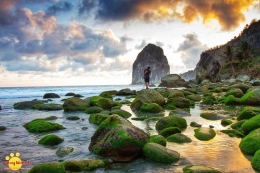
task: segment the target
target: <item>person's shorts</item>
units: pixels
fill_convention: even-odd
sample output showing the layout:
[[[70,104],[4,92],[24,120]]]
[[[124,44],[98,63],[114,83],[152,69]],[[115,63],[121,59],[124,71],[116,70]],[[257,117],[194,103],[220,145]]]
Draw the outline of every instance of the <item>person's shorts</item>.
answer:
[[[149,78],[145,78],[145,80],[144,78],[145,82],[149,82]]]

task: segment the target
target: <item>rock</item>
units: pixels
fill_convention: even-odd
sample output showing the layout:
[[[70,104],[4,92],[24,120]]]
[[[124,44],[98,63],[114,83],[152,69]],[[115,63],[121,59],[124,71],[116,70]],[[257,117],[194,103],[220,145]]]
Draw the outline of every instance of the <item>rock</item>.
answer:
[[[2,110],[1,104],[0,106],[0,110]]]
[[[229,125],[233,123],[232,120],[228,119],[222,119],[221,121],[221,125],[224,126],[224,127]]]
[[[199,128],[194,130],[195,134],[194,136],[198,139],[203,141],[207,141],[214,138],[216,134],[214,130],[211,128]]]
[[[159,87],[185,87],[189,84],[184,80],[177,74],[168,74],[170,75],[163,76],[161,79],[161,85],[160,83]]]
[[[195,122],[191,122],[190,125],[192,127],[201,127],[202,125]]]
[[[33,168],[27,173],[66,173],[63,164],[56,162],[53,162],[49,163],[44,163],[33,166]]]
[[[245,82],[250,80],[250,77],[247,75],[241,75],[237,76],[236,80],[240,82]]]
[[[246,93],[248,89],[253,88],[251,86],[241,83],[237,84],[234,84],[228,87],[227,86],[227,90],[235,89],[236,88],[241,89],[243,93]]]
[[[77,94],[70,92],[66,94],[64,95],[66,96],[75,96]]]
[[[154,143],[147,143],[143,148],[143,154],[147,159],[161,163],[165,163],[168,164],[174,163],[178,161],[180,157],[180,154],[177,152],[173,150],[171,150],[161,145]]]
[[[169,117],[164,117],[160,118],[158,122],[156,124],[156,129],[159,133],[160,132],[164,129],[170,127],[177,127],[182,130],[183,129],[187,128],[187,124],[186,119],[185,119],[181,117],[171,116],[167,116]]]
[[[157,104],[155,103],[143,103],[141,107],[140,106],[140,110],[143,112],[154,113],[158,113],[164,110],[163,109],[163,108]]]
[[[185,80],[186,81],[194,80],[196,77],[196,72],[194,70],[190,70],[187,72],[179,74],[181,78]]]
[[[242,90],[238,88],[233,88],[235,89],[231,89],[227,91],[225,95],[226,97],[230,95],[233,95],[234,97],[241,98],[244,94]]]
[[[99,113],[103,111],[103,109],[97,106],[92,106],[88,108],[86,108],[84,112],[88,114],[94,114]]]
[[[63,108],[65,112],[78,111],[83,111],[87,108],[90,107],[90,102],[86,100],[82,100],[82,99],[75,97],[73,97],[68,99],[64,102],[63,107]]]
[[[260,128],[259,128],[257,129],[256,129],[252,131],[246,136],[242,139],[239,145],[240,149],[244,152],[251,155],[254,155],[257,150],[260,150]]]
[[[89,150],[95,154],[105,156],[112,156],[114,160],[123,161],[130,161],[125,159],[128,158],[132,159],[136,157],[141,154],[143,147],[148,140],[149,136],[145,132],[138,128],[134,126],[127,120],[117,115],[112,115],[102,122],[91,138],[91,142],[89,146]]]
[[[4,126],[0,126],[0,131],[2,131],[6,130],[6,127]]]
[[[16,103],[13,105],[14,109],[30,109],[35,105],[39,104],[43,104],[45,102],[41,100],[33,100],[31,101],[25,101]]]
[[[59,157],[61,157],[61,158],[66,156],[72,152],[73,152],[74,148],[73,147],[61,146],[63,147],[59,147],[56,152],[55,154]]]
[[[201,117],[206,119],[209,120],[219,120],[225,118],[215,113],[211,113],[205,112],[206,113],[201,113],[200,115]]]
[[[162,48],[152,44],[148,44],[138,55],[133,65],[132,82],[132,84],[142,84],[144,83],[143,74],[145,68],[149,66],[151,68],[150,83],[156,84],[160,83],[161,78],[166,75],[170,73],[170,67],[168,63],[167,57],[165,56]]]
[[[189,100],[185,98],[179,97],[180,98],[175,98],[169,99],[166,103],[166,107],[170,106],[174,106],[178,108],[189,108],[191,103],[190,102]]]
[[[77,120],[81,119],[77,116],[70,116],[65,118],[68,120]]]
[[[254,86],[260,86],[260,79],[254,79],[249,82]]]
[[[239,101],[240,101],[241,104],[246,105],[255,105],[259,106],[260,104],[260,87],[256,88],[254,88],[249,90],[241,97]]]
[[[230,126],[232,129],[239,130],[240,129],[242,125],[246,120],[244,119],[245,120],[241,120],[235,123],[234,123]]]
[[[260,150],[256,151],[256,152],[253,157],[251,163],[254,169],[258,170],[259,172],[260,170]]]
[[[97,101],[101,98],[103,97],[97,96],[92,96],[90,97],[85,98],[87,99],[83,99],[88,102],[89,102],[90,106],[96,106],[97,105]]]
[[[199,165],[190,165],[183,168],[183,173],[221,173],[221,171],[215,170],[217,169],[211,167]]]
[[[99,125],[105,120],[109,117],[109,115],[100,113],[96,113],[98,114],[91,114],[89,118],[89,123]]]
[[[63,163],[66,170],[72,172],[76,172],[89,171],[99,168],[103,168],[107,165],[106,164],[104,161],[100,160],[85,159],[83,160],[72,160],[66,161]]]
[[[44,99],[47,98],[60,98],[60,96],[58,94],[54,93],[45,93],[43,97]]]
[[[42,138],[38,141],[38,144],[47,145],[54,146],[52,145],[57,145],[64,141],[65,140],[56,135],[52,134],[48,135],[47,135]]]
[[[32,121],[25,124],[24,127],[31,133],[37,133],[50,132],[58,130],[62,130],[65,129],[63,126],[57,123],[48,122],[45,120],[40,119],[36,119]]]
[[[185,97],[182,91],[178,90],[169,90],[170,93],[167,98],[169,99],[174,98],[183,97],[184,98]]]
[[[240,104],[240,100],[234,96],[232,95],[230,95],[226,97],[223,101],[225,105],[239,105]]]
[[[176,133],[176,134],[171,135],[166,138],[167,140],[167,141],[171,142],[182,143],[187,143],[192,142],[191,138],[187,137],[187,136],[180,133]]]
[[[230,130],[229,129],[225,130],[221,130],[220,132],[227,134],[231,137],[236,137],[241,138],[245,137],[245,135],[239,131],[237,130],[232,130],[234,129]]]
[[[248,106],[244,107],[241,113],[240,112],[237,118],[237,120],[240,120],[249,119],[259,114],[260,114],[260,108],[257,107],[253,107]]]
[[[131,104],[131,108],[134,110],[140,110],[140,109],[142,105],[142,104],[147,103],[155,103],[161,106],[162,107],[164,107],[165,103],[165,98],[157,91],[153,89],[144,89],[139,92],[134,100]]]
[[[132,114],[124,110],[120,109],[114,109],[116,110],[111,110],[109,114],[115,114],[120,116],[124,118],[128,118],[132,116]]]
[[[260,114],[259,114],[255,116],[246,121],[242,124],[241,128],[244,134],[247,134],[254,130],[258,128],[260,128]]]
[[[151,135],[148,141],[148,142],[155,143],[160,144],[158,145],[166,146],[166,142],[167,143],[165,138],[161,135],[152,135],[152,137]]]
[[[118,96],[123,96],[136,95],[136,91],[133,90],[133,91],[128,88],[124,88],[126,89],[119,90],[116,94]]]
[[[164,129],[160,131],[159,135],[160,135],[166,138],[171,135],[178,133],[181,133],[181,130],[177,127],[167,127],[169,128],[164,128]]]
[[[177,108],[169,112],[169,116],[173,116],[182,117],[191,116],[191,114],[187,111],[183,109]]]
[[[63,109],[62,105],[53,103],[49,103],[51,104],[36,104],[31,107],[33,109],[48,111],[52,111],[61,110]]]
[[[200,95],[196,94],[194,94],[186,96],[187,99],[194,101],[201,101],[202,97]]]
[[[96,105],[101,108],[105,110],[110,110],[113,105],[113,104],[112,100],[111,100],[107,98],[100,98],[99,100],[98,98]]]

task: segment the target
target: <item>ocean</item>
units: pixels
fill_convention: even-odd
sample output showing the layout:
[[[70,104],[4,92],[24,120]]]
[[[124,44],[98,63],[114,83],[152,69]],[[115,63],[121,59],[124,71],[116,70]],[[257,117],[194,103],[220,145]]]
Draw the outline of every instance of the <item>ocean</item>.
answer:
[[[23,165],[19,172],[26,173],[35,165],[41,163],[66,160],[91,159],[108,159],[103,157],[95,155],[88,150],[90,139],[98,126],[88,122],[89,115],[83,112],[64,112],[63,110],[55,111],[23,110],[17,110],[13,108],[14,103],[36,99],[41,100],[45,93],[55,93],[61,96],[61,98],[52,99],[54,103],[63,104],[62,98],[68,98],[65,94],[71,92],[77,94],[81,94],[85,98],[90,96],[99,95],[102,91],[114,90],[118,91],[125,88],[138,91],[144,89],[143,85],[108,85],[104,86],[52,86],[44,87],[4,87],[0,88],[0,104],[2,108],[0,111],[0,126],[4,126],[8,128],[0,133],[0,156],[1,160],[0,167],[0,173],[11,169],[4,163],[14,157],[17,157],[16,153],[19,153],[19,159],[30,164]],[[107,168],[98,169],[91,172],[140,172],[155,173],[159,172],[163,173],[182,172],[183,167],[191,164],[208,165],[224,172],[240,173],[248,173],[257,172],[251,167],[250,156],[245,156],[240,150],[238,146],[241,138],[231,138],[227,135],[219,131],[227,128],[220,125],[220,120],[214,121],[205,120],[199,116],[201,112],[205,111],[203,107],[197,102],[194,108],[190,109],[191,116],[186,118],[188,124],[193,121],[203,124],[204,128],[213,125],[217,135],[213,140],[207,141],[199,141],[194,136],[194,128],[189,126],[182,133],[188,136],[192,139],[192,143],[179,144],[168,142],[166,147],[180,153],[181,157],[177,163],[169,165],[162,164],[149,161],[142,157],[132,162],[126,163],[116,163]],[[37,118],[45,118],[49,116],[56,116],[59,118],[52,121],[63,125],[67,129],[54,132],[52,132],[65,140],[57,146],[48,147],[40,145],[37,142],[47,133],[35,134],[30,133],[22,126],[26,123]],[[135,121],[130,118],[127,119],[134,125],[142,129],[151,135],[157,134],[155,127],[156,121]],[[73,152],[63,158],[58,157],[55,153],[57,149],[62,146],[69,146],[74,148]],[[128,104],[121,107],[132,114],[132,117],[136,116]],[[79,116],[81,120],[71,121],[65,118],[73,115]],[[225,114],[224,110],[219,110],[219,114]],[[165,117],[170,111],[165,111]],[[122,100],[127,99],[121,96]],[[133,99],[129,99],[131,102]]]

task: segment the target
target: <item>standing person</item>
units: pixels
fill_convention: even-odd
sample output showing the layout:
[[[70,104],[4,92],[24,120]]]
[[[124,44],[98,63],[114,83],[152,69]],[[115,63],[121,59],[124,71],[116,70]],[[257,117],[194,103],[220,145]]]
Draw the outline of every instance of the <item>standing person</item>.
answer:
[[[150,67],[147,67],[144,71],[144,77],[146,88],[147,90],[149,86],[150,74],[151,74]]]

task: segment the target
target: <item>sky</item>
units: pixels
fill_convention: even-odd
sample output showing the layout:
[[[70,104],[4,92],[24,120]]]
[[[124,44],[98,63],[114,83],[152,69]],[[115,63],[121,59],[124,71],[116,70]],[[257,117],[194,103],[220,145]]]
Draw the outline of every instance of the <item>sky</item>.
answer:
[[[97,85],[115,85],[132,84],[132,66],[137,56],[147,44],[151,43],[161,47],[169,62],[171,74],[180,74],[194,69],[200,58],[201,52],[218,45],[224,44],[236,36],[242,31],[246,24],[250,24],[253,19],[260,19],[260,0],[0,0],[0,87],[41,86]]]

